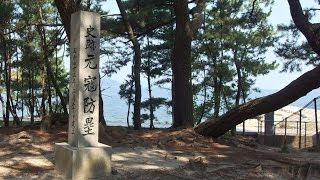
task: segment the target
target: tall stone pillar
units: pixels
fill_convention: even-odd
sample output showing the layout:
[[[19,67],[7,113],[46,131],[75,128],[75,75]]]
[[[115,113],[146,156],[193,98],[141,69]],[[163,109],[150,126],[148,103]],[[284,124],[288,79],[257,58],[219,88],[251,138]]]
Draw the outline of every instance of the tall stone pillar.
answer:
[[[99,113],[99,64],[100,42],[100,15],[95,13],[80,11],[71,15],[71,38],[70,53],[71,57],[70,64],[70,75],[71,83],[70,81],[69,104],[70,110],[69,115],[68,142],[71,146],[78,147],[83,147],[98,146],[98,135]]]
[[[70,63],[69,109],[68,143],[57,143],[55,151],[55,166],[57,171],[67,179],[83,179],[104,177],[110,175],[111,171],[111,147],[98,142],[99,112],[99,67],[100,45],[100,14],[83,11],[79,11],[71,15],[71,22]]]
[[[269,112],[271,113],[266,113],[265,116],[265,135],[273,135],[274,133],[274,112]]]

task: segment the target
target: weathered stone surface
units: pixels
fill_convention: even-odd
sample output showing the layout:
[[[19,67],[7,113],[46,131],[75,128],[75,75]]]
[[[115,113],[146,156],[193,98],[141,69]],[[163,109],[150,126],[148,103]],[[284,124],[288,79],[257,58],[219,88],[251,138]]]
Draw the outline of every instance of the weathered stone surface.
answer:
[[[112,149],[110,146],[99,143],[98,147],[83,147],[79,148],[77,147],[73,147],[66,143],[56,143],[55,148],[55,167],[56,171],[66,179],[78,180],[94,178],[103,178],[107,176],[111,175],[111,159]]]
[[[99,178],[103,178],[111,174],[111,146],[98,143],[99,127],[99,67],[100,45],[100,14],[83,11],[79,11],[71,15],[71,24],[70,67],[69,121],[68,132],[68,143],[57,143],[55,147],[55,170],[66,179],[74,179],[78,180],[85,179]]]
[[[70,82],[69,107],[70,111],[69,116],[68,142],[71,146],[78,147],[87,147],[98,146],[99,103],[99,67],[100,45],[100,15],[101,14],[83,11],[79,11],[71,15],[71,34],[70,57],[71,57],[70,64]]]

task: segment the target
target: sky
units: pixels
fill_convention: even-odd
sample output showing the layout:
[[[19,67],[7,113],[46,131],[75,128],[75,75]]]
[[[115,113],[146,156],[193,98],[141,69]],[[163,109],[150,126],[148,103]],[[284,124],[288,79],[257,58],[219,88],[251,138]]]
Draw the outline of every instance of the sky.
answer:
[[[278,68],[272,71],[268,74],[259,76],[256,78],[256,82],[255,87],[260,89],[277,90],[281,89],[287,85],[305,72],[307,72],[313,68],[309,66],[303,66],[302,72],[284,73],[280,73],[280,71],[282,66],[283,65],[279,64]],[[275,0],[274,6],[273,6],[271,15],[268,20],[275,26],[282,23],[287,24],[291,21],[291,17],[288,4],[286,0]],[[110,13],[113,14],[119,13],[119,11],[115,0],[109,0],[103,3],[103,9],[110,10]],[[130,73],[131,67],[124,67],[120,72],[110,78],[121,83],[124,79],[128,73]],[[281,63],[280,59],[274,54],[271,49],[266,55],[267,62],[271,62],[276,59],[278,63]],[[303,7],[309,7],[314,4],[314,0],[300,0]],[[146,86],[146,81],[142,78],[142,86]]]

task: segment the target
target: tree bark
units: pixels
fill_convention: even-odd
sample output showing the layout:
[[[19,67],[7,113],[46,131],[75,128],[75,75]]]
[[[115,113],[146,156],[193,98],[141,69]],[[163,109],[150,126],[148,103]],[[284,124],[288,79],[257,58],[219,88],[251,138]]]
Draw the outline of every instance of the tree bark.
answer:
[[[61,17],[62,22],[64,26],[65,31],[69,40],[70,40],[70,33],[71,27],[70,29],[71,23],[71,14],[75,12],[77,8],[75,7],[77,6],[74,0],[54,0],[56,6]]]
[[[222,82],[220,78],[216,76],[214,78],[214,91],[215,89],[214,94],[214,112],[213,117],[218,117],[220,112],[221,104],[221,98],[222,86]]]
[[[150,124],[149,128],[152,129],[156,128],[154,126],[154,114],[153,99],[152,94],[151,77],[151,54],[149,50],[148,54],[147,65],[148,66],[147,71],[147,78],[148,86],[149,102],[149,106],[150,118],[149,116],[150,120]],[[148,47],[150,46],[150,42],[148,37],[147,39],[147,43]]]
[[[182,1],[176,0],[175,3],[176,25],[175,41],[174,45],[173,54],[172,67],[174,83],[174,91],[173,108],[174,116],[173,123],[172,127],[176,127],[187,126],[191,127],[193,124],[193,106],[191,78],[191,44],[192,38],[189,19],[189,14],[188,5],[187,1]]]
[[[11,87],[11,73],[9,51],[7,45],[7,44],[5,37],[3,41],[4,47],[4,66],[5,76],[6,94],[6,99],[5,114],[4,123],[5,127],[8,127],[9,125],[9,114],[10,102],[10,98],[9,98],[11,95],[10,91]]]
[[[47,98],[47,86],[48,88],[47,81],[47,69],[45,65],[45,63],[43,63],[42,68],[43,68],[42,73],[42,96],[40,110],[41,108],[41,117],[44,117],[46,114],[46,107],[45,102]]]
[[[141,105],[141,85],[140,80],[141,60],[141,54],[140,45],[136,36],[135,35],[124,8],[123,7],[121,0],[117,0],[117,3],[122,17],[123,23],[124,23],[127,30],[129,40],[130,40],[133,46],[134,56],[134,73],[135,91],[134,112],[134,118],[133,122],[134,126],[134,129],[141,129],[141,111],[140,113]]]
[[[203,102],[201,106],[201,111],[200,116],[197,121],[197,125],[200,124],[205,113],[206,104],[207,98],[206,100],[207,96],[207,85],[206,81],[207,81],[205,77],[206,77],[206,65],[203,65],[203,76],[204,78],[203,83],[204,89]]]
[[[293,102],[316,88],[320,87],[320,65],[315,68],[307,72],[276,93],[250,101],[250,102],[243,104],[229,111],[221,117],[215,119],[211,119],[199,125],[194,128],[196,132],[200,134],[205,136],[218,137],[222,135],[233,127],[241,123],[247,119],[254,117],[258,115],[274,111],[279,109]]]
[[[313,24],[310,22],[309,22],[308,18],[304,13],[303,11],[299,0],[288,0],[289,5],[292,18],[296,26],[302,33],[306,38],[309,44],[315,52],[319,55],[320,55],[320,42],[319,27],[317,24]]]
[[[241,123],[247,119],[254,117],[258,115],[270,112],[277,110],[291,103],[315,89],[320,87],[320,65],[311,70],[305,73],[278,92],[271,95],[253,100],[247,103],[241,105],[229,111],[221,117],[215,119],[211,119],[199,125],[194,128],[196,132],[205,136],[218,137],[222,135],[226,132],[232,127],[237,125]],[[309,44],[316,53],[320,56],[320,38],[316,24],[310,23],[307,17],[303,11],[299,0],[288,0],[289,5],[292,18],[296,26],[302,33],[306,38]]]
[[[52,104],[52,100],[51,85],[50,80],[47,79],[46,82],[47,80],[47,88],[48,98],[48,102],[49,114],[52,114],[53,112]],[[47,71],[47,77],[49,77],[49,73]],[[56,72],[56,76],[57,78],[57,74]]]
[[[10,104],[11,104],[9,109],[12,115],[13,119],[13,125],[15,125],[19,126],[21,123],[20,119],[17,114],[16,107],[13,102],[12,96],[10,96]]]
[[[191,42],[194,34],[201,25],[202,21],[200,15],[205,5],[205,0],[198,0],[197,6],[191,10],[192,20],[189,19],[188,0],[175,0],[174,9],[176,17],[176,28],[174,44],[172,64],[173,80],[173,122],[172,127],[190,127],[194,125],[193,118],[193,97],[192,93],[191,70]]]
[[[31,125],[33,125],[34,121],[34,112],[35,108],[34,91],[34,69],[32,66],[30,70],[29,68],[29,84],[28,82],[29,88],[28,86],[29,90],[29,99],[30,115],[31,116],[30,121]]]
[[[99,124],[100,122],[103,126],[104,127],[106,128],[107,127],[106,122],[104,116],[103,103],[102,92],[100,87],[99,90],[99,102],[100,100],[99,107]]]
[[[235,106],[239,106],[240,102],[241,95],[242,89],[242,79],[241,68],[240,61],[239,63],[237,58],[238,54],[238,51],[236,50],[233,51],[233,56],[234,56],[233,58],[236,69],[237,75],[237,89],[235,101]],[[234,136],[236,135],[236,126],[235,126],[231,128],[231,135]]]

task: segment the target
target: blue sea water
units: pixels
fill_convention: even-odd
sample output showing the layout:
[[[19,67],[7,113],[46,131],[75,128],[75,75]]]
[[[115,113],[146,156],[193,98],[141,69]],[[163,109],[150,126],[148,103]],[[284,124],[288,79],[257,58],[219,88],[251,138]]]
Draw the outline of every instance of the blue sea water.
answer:
[[[127,118],[127,110],[128,106],[125,99],[121,99],[119,95],[118,95],[120,83],[108,78],[103,78],[101,85],[102,89],[106,89],[102,92],[104,103],[104,113],[107,124],[114,125],[118,125],[127,126],[126,116]],[[167,109],[166,107],[162,107],[156,111],[155,114],[159,121],[155,121],[155,127],[159,128],[162,127],[170,127],[172,120],[171,109]],[[320,89],[315,89],[317,90],[312,91],[305,96],[290,104],[290,106],[303,107],[314,98],[320,96]],[[171,99],[171,92],[166,89],[162,89],[158,87],[154,86],[152,93],[154,97],[162,97]],[[250,98],[253,99],[275,93],[278,90],[268,90],[262,89],[261,92],[254,92],[250,94]],[[148,99],[146,98],[147,93],[147,87],[142,87],[142,100]],[[149,127],[149,122],[146,122],[141,125],[144,127]],[[130,125],[132,125],[132,114],[130,114]],[[131,105],[131,111],[133,108]],[[142,113],[146,113],[143,110]],[[319,101],[318,106],[320,105]],[[320,107],[317,108],[320,109]]]
[[[118,93],[119,91],[120,82],[113,80],[109,78],[103,78],[101,83],[104,107],[104,116],[108,125],[116,125],[127,126],[127,114],[128,106],[125,99],[121,99]],[[166,107],[161,107],[155,111],[155,115],[158,120],[154,122],[156,128],[170,127],[172,122],[171,110]],[[316,89],[305,96],[290,104],[292,106],[303,107],[309,102],[316,97],[320,96],[320,89]],[[170,90],[161,88],[154,86],[152,93],[154,97],[161,97],[171,99],[171,94]],[[250,98],[253,99],[259,97],[268,95],[276,92],[278,90],[268,90],[262,89],[260,93],[254,92],[250,94]],[[148,95],[147,87],[142,87],[142,101],[148,99],[147,95]],[[129,121],[130,126],[133,126],[132,117],[133,108],[131,105],[131,109]],[[149,127],[149,121],[147,121],[142,124],[143,127]],[[320,98],[318,101],[318,109],[320,109]],[[141,113],[149,113],[144,110],[142,110]],[[2,97],[5,98],[5,94],[2,94]],[[313,108],[312,103],[309,108]],[[0,113],[2,111],[0,105]],[[17,113],[21,116],[21,112]]]
[[[107,124],[114,125],[118,125],[127,126],[127,116],[128,106],[126,99],[121,99],[118,93],[120,89],[120,83],[108,78],[104,78],[101,83],[104,107],[104,114]],[[171,110],[166,107],[161,107],[155,111],[155,116],[157,120],[153,122],[156,128],[165,127],[170,127],[172,120],[172,116],[170,112]],[[162,89],[157,87],[152,90],[152,97],[158,97],[171,98],[171,92],[166,89]],[[146,87],[142,87],[142,101],[148,99],[148,92]],[[131,108],[129,122],[132,127],[133,123],[132,118],[133,107],[131,104]],[[143,127],[149,127],[150,122],[147,121],[142,124]],[[141,113],[149,113],[144,110],[142,110]]]

